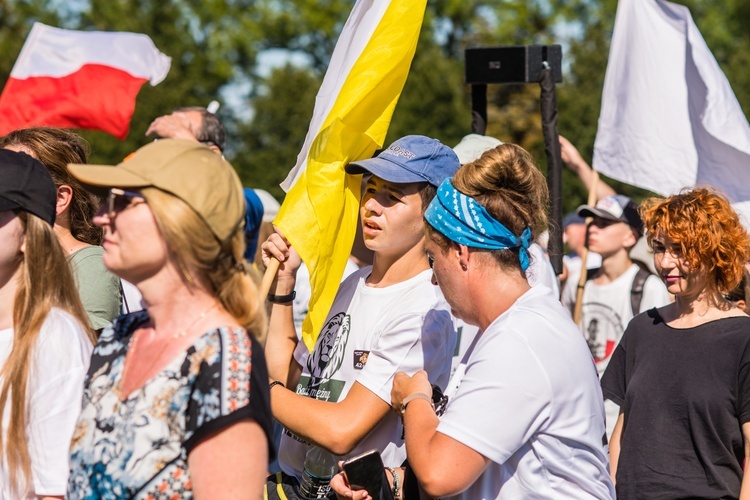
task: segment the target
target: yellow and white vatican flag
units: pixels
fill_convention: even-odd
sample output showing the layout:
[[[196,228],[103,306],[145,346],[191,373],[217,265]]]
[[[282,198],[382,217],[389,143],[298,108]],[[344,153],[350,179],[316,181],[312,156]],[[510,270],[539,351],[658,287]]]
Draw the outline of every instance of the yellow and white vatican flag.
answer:
[[[371,157],[375,150],[383,146],[391,117],[406,80],[417,44],[427,0],[357,0],[334,49],[331,61],[318,94],[310,127],[296,165],[282,185],[287,194],[274,222],[297,250],[309,269],[312,291],[308,314],[303,325],[302,338],[308,349],[312,349],[335,297],[355,237],[360,190],[359,176],[347,176],[343,169],[347,163]]]
[[[677,194],[681,189],[698,185],[711,185],[724,191],[740,212],[750,213],[750,126],[726,78],[699,31],[686,7],[662,0],[619,0],[602,98],[602,105],[594,151],[593,168],[615,179],[665,195]]]

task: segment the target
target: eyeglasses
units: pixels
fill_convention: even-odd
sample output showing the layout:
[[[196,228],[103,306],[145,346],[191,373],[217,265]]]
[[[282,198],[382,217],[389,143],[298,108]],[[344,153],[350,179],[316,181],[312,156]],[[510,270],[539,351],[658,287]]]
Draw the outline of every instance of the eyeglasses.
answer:
[[[114,219],[118,213],[120,213],[134,204],[145,203],[145,197],[139,193],[127,191],[116,188],[111,188],[108,195],[107,202],[107,214],[110,219]]]

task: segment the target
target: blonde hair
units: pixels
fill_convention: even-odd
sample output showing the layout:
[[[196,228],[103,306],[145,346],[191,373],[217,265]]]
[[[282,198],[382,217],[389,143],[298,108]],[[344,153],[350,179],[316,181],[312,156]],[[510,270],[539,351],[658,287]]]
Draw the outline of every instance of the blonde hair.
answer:
[[[16,493],[22,491],[20,484],[29,485],[31,475],[31,466],[26,429],[27,421],[26,391],[33,351],[42,325],[53,307],[60,308],[73,316],[85,329],[91,342],[96,342],[95,334],[89,323],[78,293],[71,269],[52,227],[36,215],[19,211],[18,216],[24,230],[25,251],[20,258],[20,270],[19,281],[13,303],[13,348],[1,371],[3,379],[0,395],[0,415],[3,415],[10,399],[10,422],[6,439],[0,434],[0,451],[4,449],[11,488]]]
[[[144,188],[141,192],[146,199],[170,251],[183,275],[183,281],[189,286],[196,286],[189,270],[192,269],[201,274],[211,286],[215,295],[225,309],[244,327],[260,341],[264,340],[266,331],[265,312],[260,302],[257,285],[259,278],[253,268],[244,259],[245,240],[244,235],[244,225],[240,224],[224,245],[219,242],[203,219],[182,200],[156,188]]]

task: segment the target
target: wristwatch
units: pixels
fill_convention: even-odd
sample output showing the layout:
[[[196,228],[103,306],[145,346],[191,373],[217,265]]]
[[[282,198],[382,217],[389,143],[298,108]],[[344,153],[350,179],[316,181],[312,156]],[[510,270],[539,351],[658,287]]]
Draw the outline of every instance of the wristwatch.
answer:
[[[416,392],[418,393],[413,393],[403,399],[400,406],[400,414],[403,421],[407,405],[412,401],[416,399],[423,399],[428,401],[433,411],[435,410],[431,395],[424,393]]]

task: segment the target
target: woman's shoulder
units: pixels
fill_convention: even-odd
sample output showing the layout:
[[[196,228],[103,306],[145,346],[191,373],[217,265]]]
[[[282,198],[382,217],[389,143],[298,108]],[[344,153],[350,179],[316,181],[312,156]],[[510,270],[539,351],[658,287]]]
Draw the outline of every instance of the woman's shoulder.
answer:
[[[78,319],[66,311],[60,308],[52,307],[45,318],[40,329],[38,340],[39,344],[52,343],[62,348],[73,345],[92,348],[92,344],[85,328]]]
[[[39,331],[35,349],[35,358],[39,366],[58,372],[63,372],[68,366],[77,366],[82,363],[87,364],[93,349],[93,345],[85,329],[75,317],[60,308],[52,308],[47,315]]]
[[[91,262],[100,262],[104,251],[103,247],[96,245],[88,245],[70,254],[69,259],[71,265],[75,266],[84,261]]]
[[[187,352],[189,371],[197,375],[199,392],[195,399],[199,406],[220,404],[222,414],[226,414],[249,405],[252,399],[257,396],[251,388],[260,381],[265,385],[268,379],[263,352],[259,345],[247,330],[238,326],[222,326],[209,331],[199,338]]]
[[[79,281],[84,280],[87,286],[93,286],[100,282],[104,285],[116,284],[116,288],[119,288],[119,279],[108,270],[103,261],[104,248],[91,245],[77,251],[69,256],[69,261]]]
[[[208,331],[196,341],[193,347],[198,352],[203,354],[202,358],[210,364],[219,360],[240,360],[250,362],[254,350],[262,351],[253,335],[243,327],[235,325],[229,326],[221,326]]]

